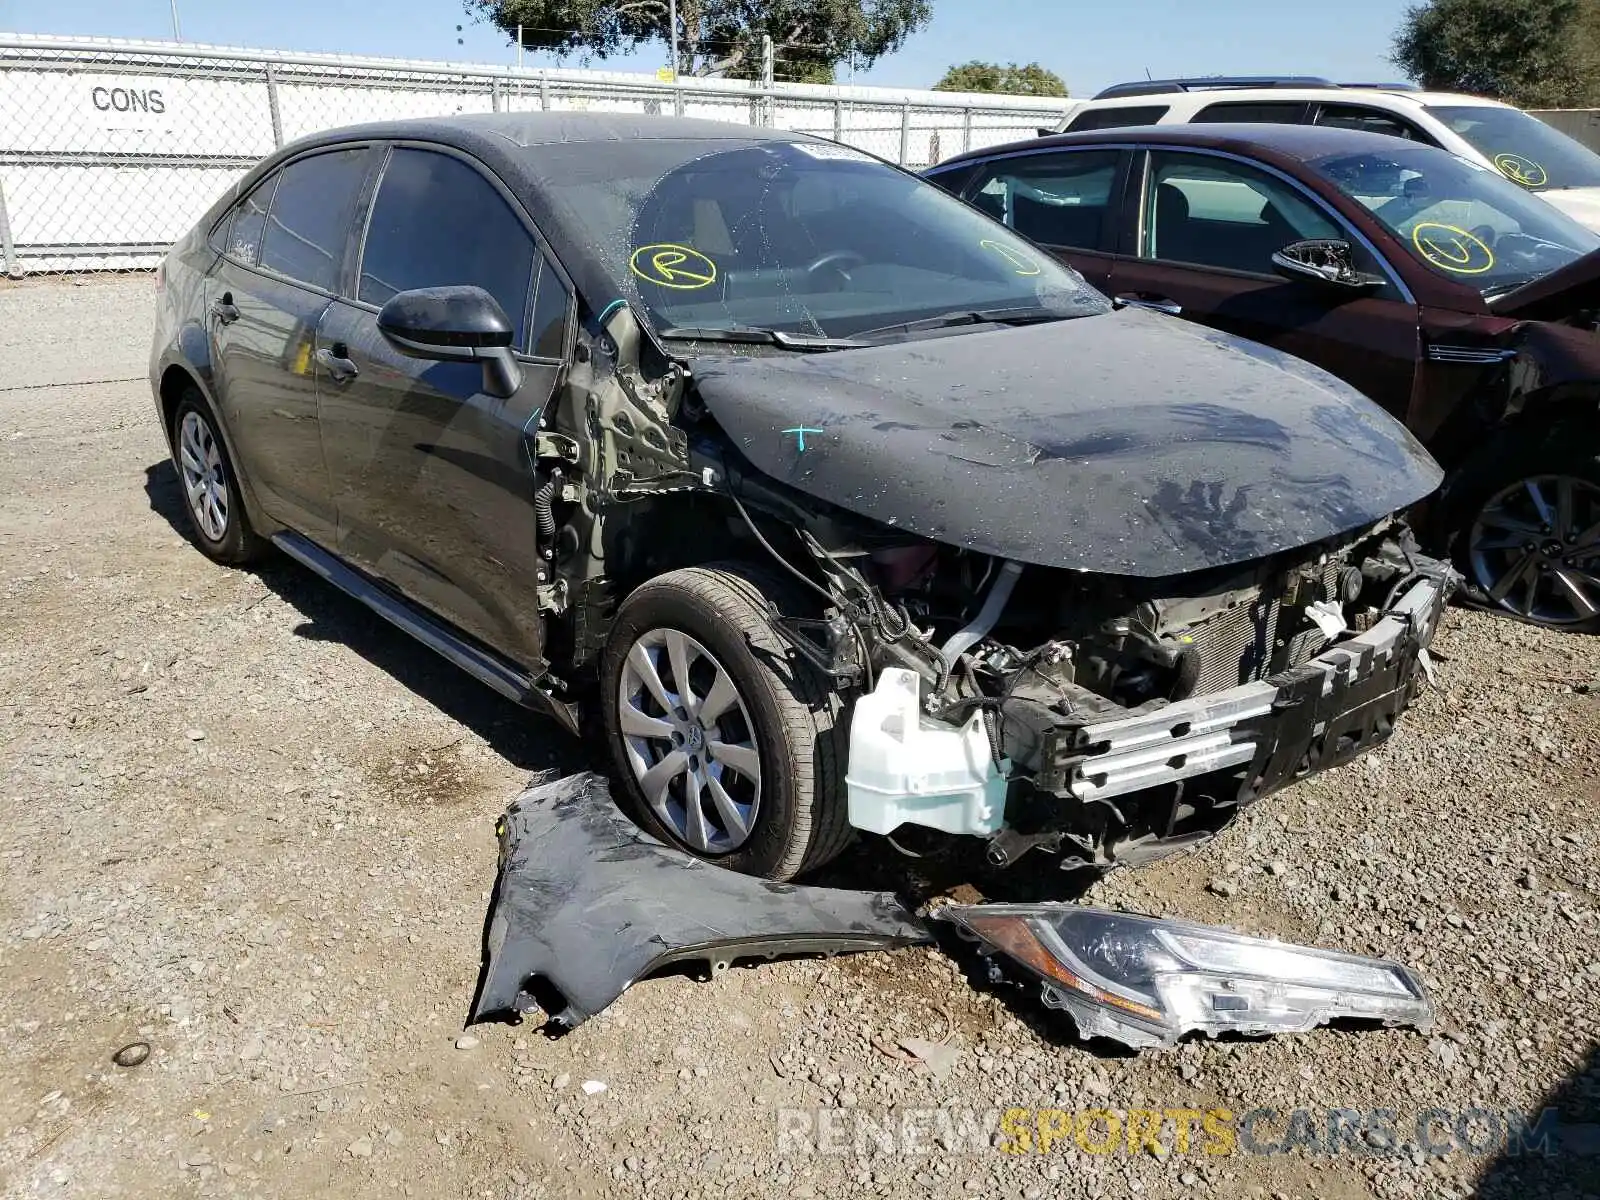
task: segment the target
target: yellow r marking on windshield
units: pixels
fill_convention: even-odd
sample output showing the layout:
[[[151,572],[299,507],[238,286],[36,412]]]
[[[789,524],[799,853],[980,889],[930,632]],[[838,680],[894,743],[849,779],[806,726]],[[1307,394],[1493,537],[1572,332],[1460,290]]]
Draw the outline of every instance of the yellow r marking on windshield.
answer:
[[[694,290],[711,285],[717,278],[717,266],[709,257],[689,247],[677,244],[663,243],[643,246],[636,249],[630,259],[630,270],[637,277],[657,286],[679,290]]]
[[[990,239],[982,239],[979,245],[999,255],[1011,264],[1016,275],[1028,277],[1040,275],[1043,269],[1038,261],[1023,252]]]
[[[1495,157],[1494,164],[1505,176],[1518,184],[1531,189],[1542,187],[1548,183],[1548,173],[1542,165],[1528,158],[1512,153],[1501,153]]]
[[[1412,238],[1417,251],[1426,261],[1446,272],[1468,275],[1478,275],[1492,270],[1496,262],[1492,249],[1483,241],[1470,232],[1455,226],[1434,222],[1421,222],[1413,230]]]

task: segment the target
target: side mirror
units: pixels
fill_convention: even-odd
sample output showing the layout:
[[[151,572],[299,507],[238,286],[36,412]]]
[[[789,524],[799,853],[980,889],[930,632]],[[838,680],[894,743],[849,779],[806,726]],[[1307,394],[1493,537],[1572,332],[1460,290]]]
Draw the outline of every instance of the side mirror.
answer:
[[[495,299],[484,289],[474,286],[451,286],[408,290],[397,294],[384,305],[378,316],[378,329],[395,348],[407,356],[427,360],[482,363],[484,393],[503,399],[513,395],[522,384],[522,370],[510,350],[515,334],[510,321]]]
[[[1318,239],[1295,242],[1274,253],[1270,259],[1280,275],[1293,281],[1310,280],[1322,285],[1341,289],[1361,291],[1383,286],[1383,278],[1358,271],[1355,265],[1353,248],[1347,241]]]

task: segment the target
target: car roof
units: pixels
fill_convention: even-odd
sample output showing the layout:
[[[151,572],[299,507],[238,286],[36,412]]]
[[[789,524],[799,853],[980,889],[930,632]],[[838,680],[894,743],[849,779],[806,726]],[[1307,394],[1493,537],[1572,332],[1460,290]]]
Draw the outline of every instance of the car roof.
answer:
[[[1408,149],[1431,150],[1436,148],[1384,134],[1326,126],[1256,123],[1208,123],[1202,124],[1147,125],[1048,135],[967,152],[938,164],[937,169],[1004,154],[1073,146],[1122,145],[1135,141],[1143,144],[1189,146],[1250,154],[1264,151],[1283,158],[1307,161],[1342,153],[1394,153],[1398,141]]]
[[[1463,93],[1422,91],[1396,86],[1345,84],[1319,84],[1230,87],[1206,87],[1203,80],[1192,86],[1134,90],[1136,85],[1126,85],[1131,90],[1110,96],[1098,95],[1077,105],[1072,112],[1098,108],[1146,106],[1164,103],[1199,108],[1215,103],[1245,101],[1293,103],[1299,101],[1318,100],[1357,104],[1376,101],[1413,109],[1436,105],[1494,107],[1514,107],[1497,100]]]
[[[482,113],[385,121],[322,131],[303,140],[303,144],[368,137],[399,138],[409,137],[449,142],[458,137],[495,138],[522,148],[553,144],[677,139],[802,140],[807,136],[749,125],[699,119],[629,113],[580,112],[528,112],[524,113]]]
[[[821,139],[788,131],[715,121],[622,113],[529,113],[474,114],[386,121],[324,130],[295,141],[264,159],[231,189],[224,199],[231,204],[261,178],[297,155],[350,142],[409,141],[437,144],[474,157],[496,175],[526,209],[588,302],[601,305],[616,294],[617,283],[590,242],[588,232],[551,201],[547,187],[554,171],[566,178],[579,171],[591,175],[627,174],[631,146],[657,141],[726,142],[729,150],[765,143],[817,142]]]

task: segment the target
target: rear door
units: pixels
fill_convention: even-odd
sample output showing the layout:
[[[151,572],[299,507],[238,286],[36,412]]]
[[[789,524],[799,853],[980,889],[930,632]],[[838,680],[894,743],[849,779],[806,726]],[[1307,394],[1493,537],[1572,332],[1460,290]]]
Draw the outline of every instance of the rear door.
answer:
[[[535,592],[542,562],[535,539],[531,443],[536,423],[562,372],[570,334],[572,288],[509,193],[478,164],[439,146],[399,145],[391,150],[369,210],[352,294],[331,305],[321,323],[318,343],[328,351],[317,372],[323,430],[337,503],[340,554],[477,639],[526,665],[539,657],[542,639]],[[495,297],[516,327],[525,382],[509,400],[483,394],[480,366],[405,358],[377,330],[380,306],[401,290],[447,285],[477,285]]]
[[[317,325],[334,298],[345,256],[350,216],[373,159],[368,146],[326,150],[294,160],[258,185],[231,216],[223,238],[224,254],[208,284],[209,319],[214,340],[213,359],[221,384],[216,391],[245,475],[267,514],[324,545],[333,545],[336,525],[330,477],[324,460],[313,366]]]
[[[1048,250],[1080,272],[1092,284],[1103,291],[1109,286],[1122,188],[1130,153],[1116,148],[1054,149],[984,161],[969,177],[960,193],[962,198]]]
[[[1318,198],[1278,173],[1228,155],[1156,149],[1143,158],[1136,183],[1130,186],[1123,237],[1133,253],[1119,256],[1112,271],[1111,292],[1116,299],[1178,315],[1282,350],[1339,375],[1403,420],[1409,409],[1419,354],[1418,307],[1409,292],[1362,238]],[[1270,255],[1290,243],[1307,239],[1339,239],[1353,244],[1359,268],[1390,280],[1383,288],[1367,292],[1339,291],[1310,282],[1291,281],[1276,273]]]

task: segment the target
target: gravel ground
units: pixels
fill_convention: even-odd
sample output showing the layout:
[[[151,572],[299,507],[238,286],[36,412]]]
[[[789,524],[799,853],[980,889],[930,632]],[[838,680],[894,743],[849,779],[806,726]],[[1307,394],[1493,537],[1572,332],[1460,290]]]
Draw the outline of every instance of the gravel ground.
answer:
[[[462,1031],[494,867],[493,818],[533,770],[572,758],[576,748],[288,563],[243,573],[212,566],[180,534],[180,501],[144,379],[152,283],[144,278],[0,285],[0,805],[0,1184],[10,1196],[652,1196],[1308,1196],[1595,1195],[1598,1158],[1501,1159],[1459,1150],[1433,1157],[1406,1142],[1421,1109],[1561,1110],[1567,1123],[1597,1122],[1600,950],[1595,940],[1600,750],[1600,640],[1558,636],[1469,613],[1452,612],[1440,637],[1439,681],[1382,751],[1269,800],[1201,852],[1096,883],[1090,899],[1409,961],[1432,988],[1439,1015],[1433,1031],[1331,1029],[1283,1039],[1200,1042],[1142,1055],[1074,1041],[1065,1022],[1018,991],[969,984],[962,964],[932,949],[735,969],[708,983],[683,973],[641,983],[604,1015],[558,1041],[527,1025]],[[1397,1110],[1398,1154],[1207,1154],[1198,1143],[1089,1155],[1069,1137],[1045,1153],[1003,1154],[959,1123],[1002,1108],[1281,1110],[1257,1134],[1280,1139],[1294,1107]],[[890,1111],[923,1121],[918,1146],[829,1146],[795,1133]],[[896,1044],[907,1035],[948,1044],[955,1060],[943,1073],[905,1061]],[[115,1067],[112,1052],[135,1040],[152,1047],[143,1066]],[[871,855],[842,869],[867,876]]]

